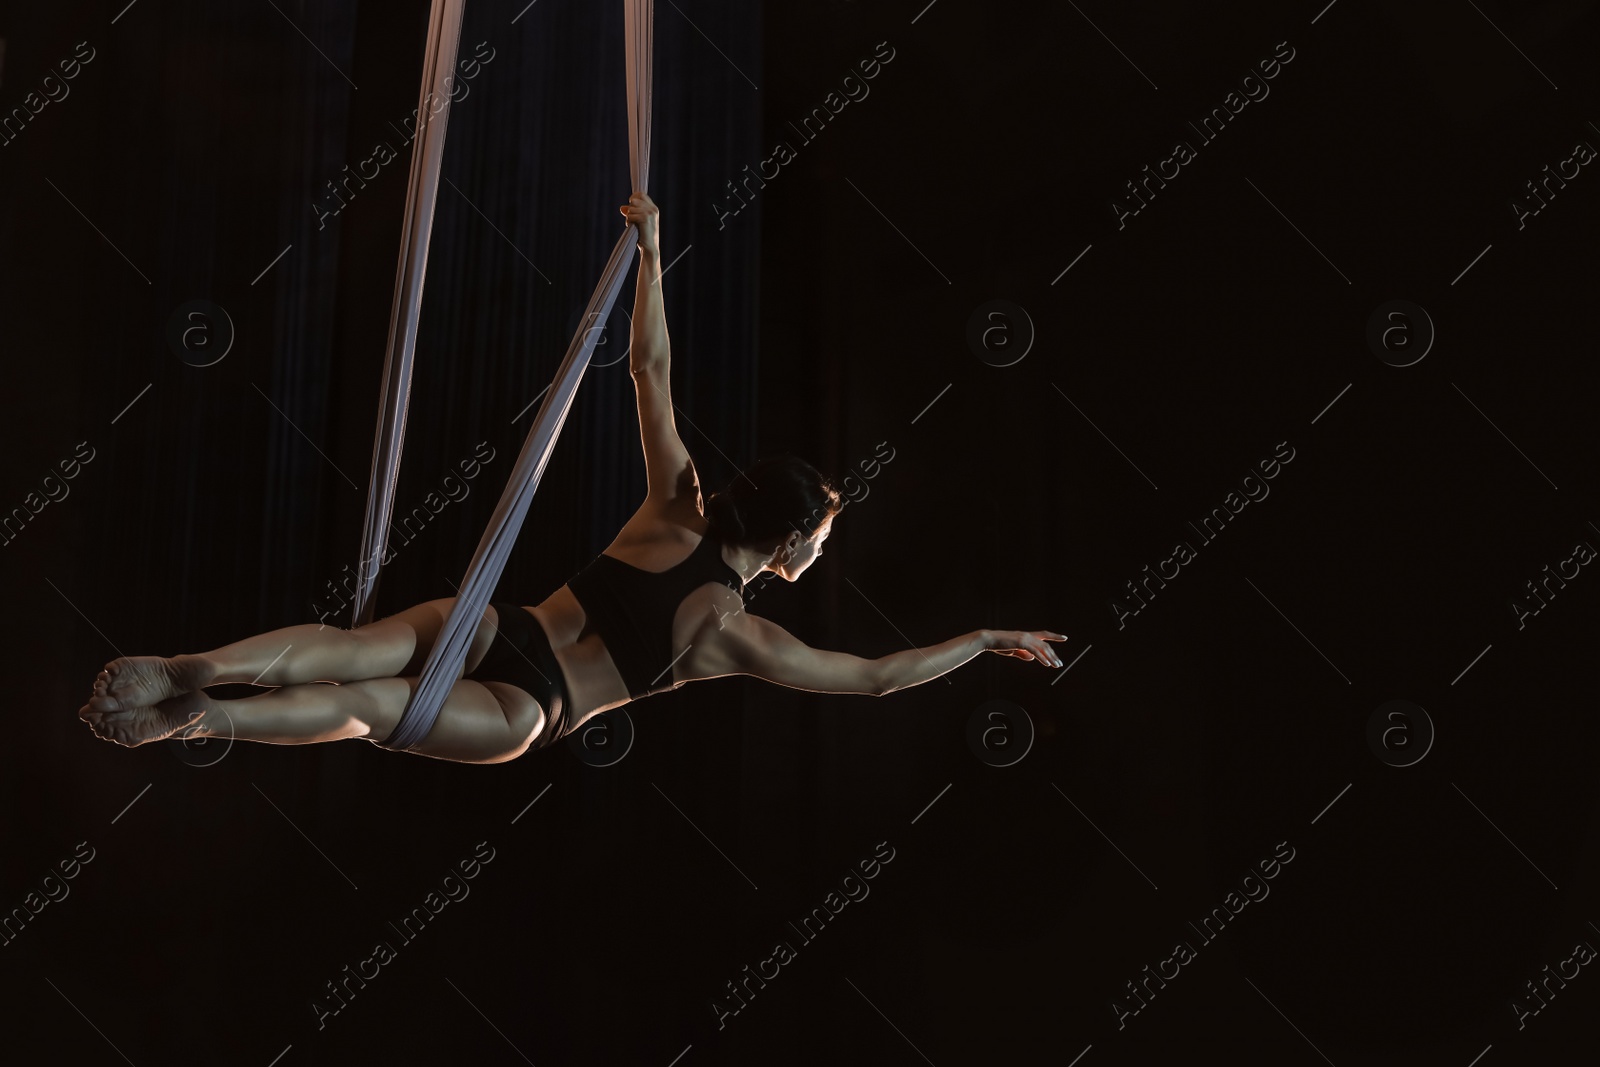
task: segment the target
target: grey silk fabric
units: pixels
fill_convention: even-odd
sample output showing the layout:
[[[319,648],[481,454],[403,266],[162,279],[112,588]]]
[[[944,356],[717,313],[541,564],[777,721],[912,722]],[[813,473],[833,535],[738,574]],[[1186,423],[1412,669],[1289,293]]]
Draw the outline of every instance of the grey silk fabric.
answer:
[[[601,324],[606,323],[636,249],[637,229],[630,224],[618,239],[550,389],[546,393],[505,488],[457,591],[454,607],[430,653],[419,682],[385,747],[405,750],[428,735],[450,690],[460,676],[479,622],[501,576],[595,346]],[[372,498],[382,494],[381,525],[376,524],[371,497],[364,540],[362,594],[368,598],[377,568],[368,582],[366,561],[381,559],[381,551],[369,556],[368,551],[385,543],[402,438],[416,321],[419,314],[422,264],[416,265],[416,300],[405,306],[407,343],[398,361],[391,343],[392,376],[386,368],[384,412],[379,431],[380,449],[374,458]],[[631,177],[633,190],[646,192],[650,142],[653,0],[625,0],[625,55]],[[442,153],[443,123],[436,131],[441,151],[430,154],[431,144],[413,159],[425,159],[430,168],[425,182],[413,181],[412,194],[426,199],[430,218]],[[434,54],[435,32],[444,23],[459,24],[460,0],[437,0],[429,38],[430,56]],[[425,258],[427,223],[407,199],[407,257],[416,244],[411,231],[420,224],[423,233],[420,254]],[[410,259],[403,259],[394,320],[398,323]],[[449,48],[448,63],[432,69],[449,69],[454,63],[456,29],[438,41]]]
[[[384,369],[378,426],[376,432],[353,609],[353,627],[371,622],[375,589],[388,538],[402,449],[429,242],[440,177],[452,87],[444,82],[455,70],[464,0],[433,0],[417,112],[419,131],[414,143]],[[434,101],[442,101],[435,115]]]

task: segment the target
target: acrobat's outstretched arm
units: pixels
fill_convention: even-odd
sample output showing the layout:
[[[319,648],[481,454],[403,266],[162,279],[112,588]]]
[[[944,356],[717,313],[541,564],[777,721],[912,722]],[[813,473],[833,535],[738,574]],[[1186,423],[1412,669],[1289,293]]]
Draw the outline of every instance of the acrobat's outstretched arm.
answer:
[[[691,458],[676,430],[670,384],[670,347],[664,313],[658,233],[658,208],[647,195],[636,192],[620,210],[638,228],[639,268],[637,277],[631,336],[630,367],[635,383],[641,434],[648,481],[646,505],[665,508],[685,499],[694,507],[699,490],[698,478]]]

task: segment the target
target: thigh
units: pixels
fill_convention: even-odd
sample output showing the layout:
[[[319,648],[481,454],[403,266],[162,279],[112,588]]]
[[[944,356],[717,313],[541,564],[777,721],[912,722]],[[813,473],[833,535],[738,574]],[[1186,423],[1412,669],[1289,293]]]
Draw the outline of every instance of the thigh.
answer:
[[[463,679],[455,683],[448,695],[435,723],[424,739],[411,752],[436,758],[473,763],[495,763],[507,761],[523,754],[543,727],[547,717],[536,699],[514,686],[497,682],[481,682]],[[403,679],[414,690],[418,679]]]
[[[372,677],[416,676],[420,674],[454,606],[456,598],[441,598],[416,605],[351,631],[366,647]],[[484,656],[496,632],[496,612],[492,606],[486,606],[485,613],[478,623],[462,670],[457,677],[474,669]]]

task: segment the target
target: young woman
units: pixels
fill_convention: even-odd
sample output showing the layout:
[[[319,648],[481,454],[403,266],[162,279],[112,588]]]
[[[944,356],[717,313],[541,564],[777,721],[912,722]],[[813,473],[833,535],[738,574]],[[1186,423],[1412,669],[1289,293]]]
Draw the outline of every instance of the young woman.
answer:
[[[703,503],[695,467],[676,431],[670,392],[669,349],[661,289],[657,207],[649,197],[636,193],[619,211],[638,228],[640,259],[633,319],[631,361],[647,470],[648,496],[604,553],[536,607],[493,601],[479,624],[464,666],[428,736],[409,752],[462,762],[497,763],[549,746],[596,714],[690,681],[742,674],[813,692],[882,695],[935,679],[987,650],[1061,667],[1049,642],[1067,640],[1055,632],[981,631],[872,659],[811,648],[774,623],[743,611],[743,585],[764,571],[795,582],[820,554],[844,501],[833,485],[805,461],[786,455],[763,459]],[[128,748],[172,736],[221,736],[286,745],[362,737],[382,746],[396,724],[454,601],[439,598],[350,631],[310,624],[287,627],[195,655],[117,658],[97,676],[90,701],[78,712],[98,736]],[[278,686],[270,693],[241,700],[216,700],[202,688],[226,682]]]

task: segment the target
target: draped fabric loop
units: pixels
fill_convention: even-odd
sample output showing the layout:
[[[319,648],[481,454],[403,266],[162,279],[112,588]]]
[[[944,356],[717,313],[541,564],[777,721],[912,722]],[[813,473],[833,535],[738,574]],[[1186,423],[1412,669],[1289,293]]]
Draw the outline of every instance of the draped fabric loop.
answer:
[[[478,625],[503,572],[599,336],[599,324],[607,322],[637,247],[637,228],[629,224],[618,239],[550,389],[546,393],[501,496],[458,589],[455,602],[398,723],[383,747],[402,750],[414,747],[429,733],[449,692],[461,674]],[[356,601],[356,624],[371,620],[373,593],[388,533],[403,438],[428,239],[442,159],[446,106],[414,150],[404,238],[384,378],[384,387],[363,538],[362,573]],[[653,0],[625,0],[625,56],[630,168],[633,189],[647,191],[650,140],[653,37]],[[423,84],[424,95],[436,77],[453,69],[463,0],[435,0],[429,32]]]

